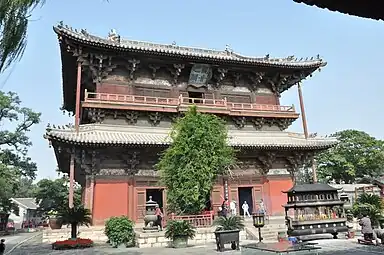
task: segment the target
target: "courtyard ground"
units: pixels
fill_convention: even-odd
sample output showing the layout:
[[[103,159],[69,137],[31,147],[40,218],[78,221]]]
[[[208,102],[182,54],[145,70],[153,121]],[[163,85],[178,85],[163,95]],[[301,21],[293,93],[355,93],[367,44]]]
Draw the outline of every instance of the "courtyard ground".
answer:
[[[241,251],[233,251],[229,249],[222,253],[215,252],[215,245],[213,244],[192,247],[185,249],[159,248],[135,248],[115,249],[106,245],[102,246],[97,246],[92,248],[81,250],[53,251],[50,245],[39,243],[41,237],[37,237],[24,243],[9,254],[12,255],[57,255],[61,254],[76,255],[106,254],[147,255],[178,255],[182,254],[191,255],[229,254],[240,255]],[[375,255],[384,254],[384,247],[366,246],[358,245],[356,241],[346,240],[321,240],[317,241],[322,248],[322,250],[318,253],[321,255]],[[255,253],[260,255],[264,254],[266,255],[269,253]],[[304,255],[306,253],[300,253]]]

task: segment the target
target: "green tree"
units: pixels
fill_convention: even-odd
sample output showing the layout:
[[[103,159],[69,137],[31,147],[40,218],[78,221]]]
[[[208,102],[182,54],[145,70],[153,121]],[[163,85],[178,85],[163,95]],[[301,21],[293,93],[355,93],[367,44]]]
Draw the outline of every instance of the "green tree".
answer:
[[[346,183],[354,183],[369,176],[373,178],[380,176],[384,173],[384,142],[373,137],[362,131],[352,130],[344,130],[331,135],[339,141],[338,145],[324,152],[319,154],[316,158],[318,166],[318,173],[320,178],[329,180],[333,180],[337,183],[341,183],[343,181]]]
[[[34,197],[36,190],[36,184],[33,183],[33,179],[28,178],[24,177],[20,177],[18,181],[18,188],[14,194],[13,197],[20,198],[30,198]]]
[[[29,20],[32,12],[36,7],[41,6],[47,1],[45,0],[1,0],[0,3],[0,73],[6,69],[9,65],[18,60],[22,57],[27,41],[27,32]]]
[[[39,206],[39,208],[42,213],[46,213],[52,210],[56,211],[65,209],[68,207],[69,195],[69,178],[65,176],[54,180],[47,179],[43,179],[38,182],[36,186],[37,186],[35,194],[36,202]],[[81,188],[77,186],[74,191],[74,205],[81,205]]]
[[[27,31],[29,18],[33,9],[38,6],[44,4],[45,0],[1,0],[0,3],[0,72],[9,66],[13,62],[19,59],[23,54],[26,44]]]
[[[13,127],[13,129],[4,129],[0,131],[0,207],[0,211],[9,212],[13,209],[13,205],[9,198],[16,196],[15,195],[20,186],[20,178],[24,177],[30,179],[34,179],[37,168],[35,163],[27,156],[28,148],[32,145],[27,134],[32,126],[40,122],[40,113],[37,113],[28,108],[21,107],[21,102],[19,98],[16,94],[11,92],[5,93],[0,91],[0,125],[3,127]]]
[[[211,191],[214,182],[218,175],[228,173],[230,167],[235,161],[233,148],[227,145],[227,132],[225,123],[219,118],[214,115],[198,113],[195,106],[189,109],[187,113],[174,124],[170,135],[173,141],[169,148],[164,152],[157,166],[160,172],[161,180],[167,189],[167,200],[169,208],[172,212],[184,214],[196,214],[201,212],[204,208]]]

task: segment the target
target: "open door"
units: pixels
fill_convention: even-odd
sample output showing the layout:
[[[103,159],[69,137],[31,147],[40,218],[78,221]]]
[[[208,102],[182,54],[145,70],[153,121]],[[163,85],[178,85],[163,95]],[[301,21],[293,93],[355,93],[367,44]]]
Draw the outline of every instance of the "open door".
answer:
[[[144,218],[146,207],[145,209],[146,201],[146,189],[142,188],[136,188],[136,221],[138,222],[142,222]]]

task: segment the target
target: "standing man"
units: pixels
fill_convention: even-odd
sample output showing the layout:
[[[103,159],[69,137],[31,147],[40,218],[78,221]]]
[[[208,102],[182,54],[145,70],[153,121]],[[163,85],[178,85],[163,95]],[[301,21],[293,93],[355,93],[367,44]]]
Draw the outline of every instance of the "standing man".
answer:
[[[0,255],[3,255],[5,251],[5,240],[3,239],[1,239],[0,246]]]
[[[237,214],[236,211],[236,201],[232,200],[230,203],[230,205],[231,215],[234,216]]]
[[[265,203],[264,205],[263,199],[261,199],[259,205],[260,209],[260,213],[265,214],[266,214]]]
[[[155,214],[157,218],[156,224],[160,230],[161,232],[162,230],[162,224],[163,214],[157,203],[156,205]]]
[[[245,200],[242,206],[244,219],[247,215],[250,219],[251,216],[249,212],[249,206]]]

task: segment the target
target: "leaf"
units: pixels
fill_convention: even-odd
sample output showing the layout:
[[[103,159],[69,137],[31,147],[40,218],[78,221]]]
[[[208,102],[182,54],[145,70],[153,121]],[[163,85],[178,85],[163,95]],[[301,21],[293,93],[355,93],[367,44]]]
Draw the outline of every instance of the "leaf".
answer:
[[[320,178],[338,183],[355,183],[368,177],[375,178],[384,174],[384,142],[373,137],[364,132],[355,130],[345,130],[336,133],[330,136],[337,138],[339,144],[333,148],[319,154],[316,158],[318,166],[318,173]]]
[[[170,135],[173,141],[169,148],[162,154],[159,162],[156,167],[159,169],[161,182],[167,189],[167,203],[170,211],[180,214],[199,214],[204,209],[211,192],[213,184],[219,174],[226,174],[230,166],[234,164],[235,160],[233,148],[227,145],[227,132],[225,123],[218,117],[214,115],[204,114],[197,112],[196,107],[191,107],[186,114],[175,123],[173,127]]]

